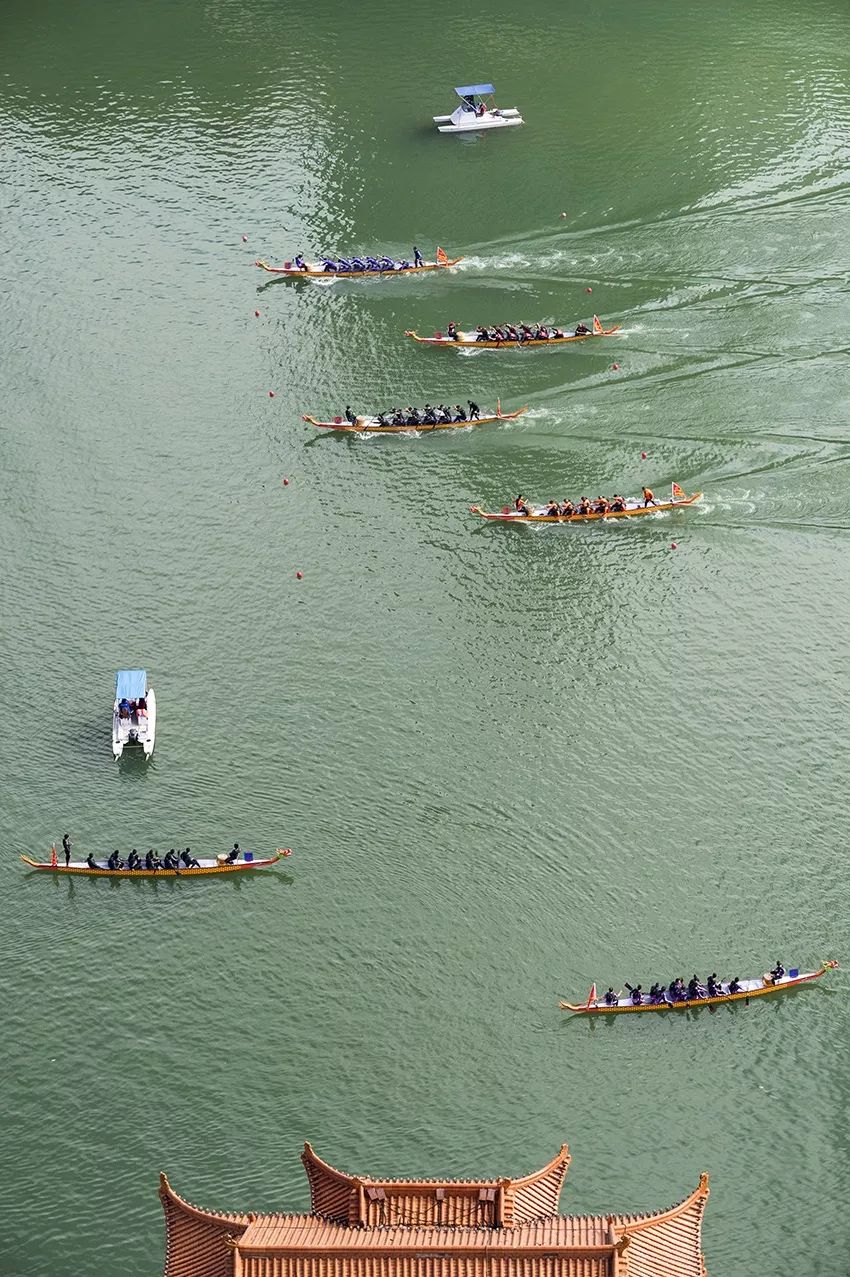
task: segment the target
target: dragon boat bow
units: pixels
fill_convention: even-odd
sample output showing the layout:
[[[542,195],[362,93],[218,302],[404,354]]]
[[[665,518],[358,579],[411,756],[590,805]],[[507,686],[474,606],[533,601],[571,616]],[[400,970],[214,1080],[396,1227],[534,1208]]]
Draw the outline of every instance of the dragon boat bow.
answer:
[[[223,857],[199,858],[197,867],[146,869],[142,862],[142,867],[133,869],[124,868],[110,869],[105,862],[93,869],[86,861],[78,862],[72,861],[67,865],[55,863],[54,858],[46,862],[39,862],[26,855],[21,854],[21,860],[34,870],[63,875],[95,876],[130,879],[145,878],[181,878],[238,873],[268,867],[291,855],[291,849],[277,849],[272,856],[239,860],[234,863],[225,863]]]
[[[563,999],[559,1004],[560,1009],[574,1014],[597,1015],[688,1009],[737,1001],[748,1001],[753,998],[779,993],[808,984],[820,978],[828,971],[837,968],[838,964],[835,960],[823,961],[817,970],[803,973],[792,967],[786,975],[774,981],[769,972],[760,977],[738,981],[738,989],[734,992],[728,991],[729,982],[725,982],[728,990],[712,996],[707,995],[693,999],[633,1002],[631,997],[619,996],[616,1002],[609,1005],[602,999],[597,998],[595,984],[587,1003],[577,1005]],[[723,989],[723,981],[719,987]]]

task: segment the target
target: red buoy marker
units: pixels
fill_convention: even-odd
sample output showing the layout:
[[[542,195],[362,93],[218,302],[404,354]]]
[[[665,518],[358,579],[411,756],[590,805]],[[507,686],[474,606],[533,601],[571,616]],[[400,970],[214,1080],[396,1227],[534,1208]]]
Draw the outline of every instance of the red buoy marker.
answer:
[[[586,291],[587,294],[591,294],[593,290],[592,291],[592,287],[586,287],[585,291]]]
[[[648,457],[648,455],[646,451],[642,451],[641,456],[642,460],[646,460]]]
[[[261,313],[259,310],[255,310],[254,313],[255,317],[260,317]]]
[[[247,235],[243,234],[242,237],[242,242],[244,243],[248,243],[248,239]]]
[[[284,487],[289,485],[289,480],[287,477],[283,477],[282,484]]]
[[[303,577],[303,573],[299,570],[297,570],[295,575],[297,580],[301,580]]]
[[[619,371],[621,366],[617,363],[613,363],[611,366],[611,370],[614,371]]]
[[[275,396],[275,392],[270,390],[268,393],[268,397],[270,398],[274,398]]]
[[[674,550],[678,548],[678,546],[676,542],[671,542],[671,549],[675,549]]]

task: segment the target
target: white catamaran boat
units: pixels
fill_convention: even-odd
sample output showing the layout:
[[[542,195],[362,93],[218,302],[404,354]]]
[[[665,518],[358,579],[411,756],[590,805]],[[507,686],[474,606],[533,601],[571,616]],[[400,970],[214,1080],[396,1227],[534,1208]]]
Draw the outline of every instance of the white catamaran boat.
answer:
[[[141,744],[146,758],[150,758],[154,749],[156,725],[156,701],[153,689],[148,686],[146,671],[139,669],[119,670],[116,675],[116,686],[113,713],[112,744],[113,755],[117,759],[122,756],[125,745],[132,743]]]
[[[519,125],[524,123],[519,111],[513,108],[499,109],[494,106],[491,100],[495,92],[493,85],[488,84],[457,87],[455,91],[461,100],[459,105],[452,114],[433,117],[440,133],[455,133],[468,132]]]

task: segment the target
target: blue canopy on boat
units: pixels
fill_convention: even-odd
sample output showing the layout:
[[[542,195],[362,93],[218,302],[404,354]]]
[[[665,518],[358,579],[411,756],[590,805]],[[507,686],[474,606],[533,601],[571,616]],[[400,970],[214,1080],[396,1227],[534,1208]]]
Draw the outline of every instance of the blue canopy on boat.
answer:
[[[480,84],[476,85],[456,88],[457,95],[461,97],[488,95],[494,94],[495,90],[493,85],[489,84]]]
[[[120,700],[125,698],[129,700],[136,700],[147,695],[147,680],[146,671],[141,669],[119,670],[116,675],[116,699]]]

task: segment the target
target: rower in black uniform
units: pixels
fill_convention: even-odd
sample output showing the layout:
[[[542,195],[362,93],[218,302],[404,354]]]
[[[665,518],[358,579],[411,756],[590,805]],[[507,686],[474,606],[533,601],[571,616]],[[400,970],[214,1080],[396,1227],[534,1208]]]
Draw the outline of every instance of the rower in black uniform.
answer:
[[[713,973],[708,977],[707,984],[708,997],[716,997],[722,995],[722,985],[717,982],[717,973]]]
[[[778,961],[771,970],[770,974],[772,977],[772,983],[776,984],[781,979],[785,976],[786,971],[783,965]]]
[[[614,993],[613,988],[611,986],[604,995],[604,1001],[607,1006],[614,1006],[618,1004],[619,999],[618,995]]]
[[[241,854],[241,850],[238,843],[235,843],[233,848],[226,858],[225,863],[231,865],[237,862]]]
[[[465,422],[467,419],[465,411],[459,403],[455,408],[454,422]]]
[[[149,871],[155,869],[155,852],[150,848],[145,857],[145,869]]]
[[[590,335],[591,331],[587,326],[582,323],[578,323],[574,331],[574,336],[578,337]]]
[[[643,1000],[642,987],[643,986],[639,985],[629,991],[632,1005],[638,1006],[642,1005]]]
[[[117,848],[115,849],[109,858],[107,863],[109,869],[114,871],[123,868],[123,863],[120,859],[120,854]]]
[[[137,850],[133,848],[128,856],[127,865],[128,870],[134,870],[140,867],[140,861]]]
[[[89,868],[97,870],[101,868],[95,861],[91,852],[86,856],[86,863]]]
[[[469,419],[470,421],[479,419],[479,408],[477,404],[472,401],[468,401],[469,415]]]
[[[423,265],[423,259],[418,247],[414,246],[413,253],[414,251],[414,266],[419,267]]]
[[[447,325],[447,336],[451,339],[455,341],[459,340],[458,326],[456,321],[450,321]]]
[[[304,260],[303,255],[299,254],[294,259],[296,268],[301,271],[307,271],[310,269]]]
[[[345,418],[350,424],[355,425],[357,421],[356,417],[353,413],[351,409],[350,405],[347,405],[345,411]]]
[[[436,414],[431,405],[426,403],[422,420],[422,424],[432,425],[436,423]]]
[[[162,868],[168,870],[173,870],[176,866],[176,854],[173,848],[168,851],[163,859]]]
[[[67,868],[70,862],[72,845],[69,834],[65,833],[62,838],[62,844],[65,861],[65,865]]]
[[[737,977],[729,982],[729,993],[734,994],[742,991],[740,980]]]
[[[188,847],[180,854],[180,859],[186,868],[201,868],[199,861],[191,855],[190,848]]]

